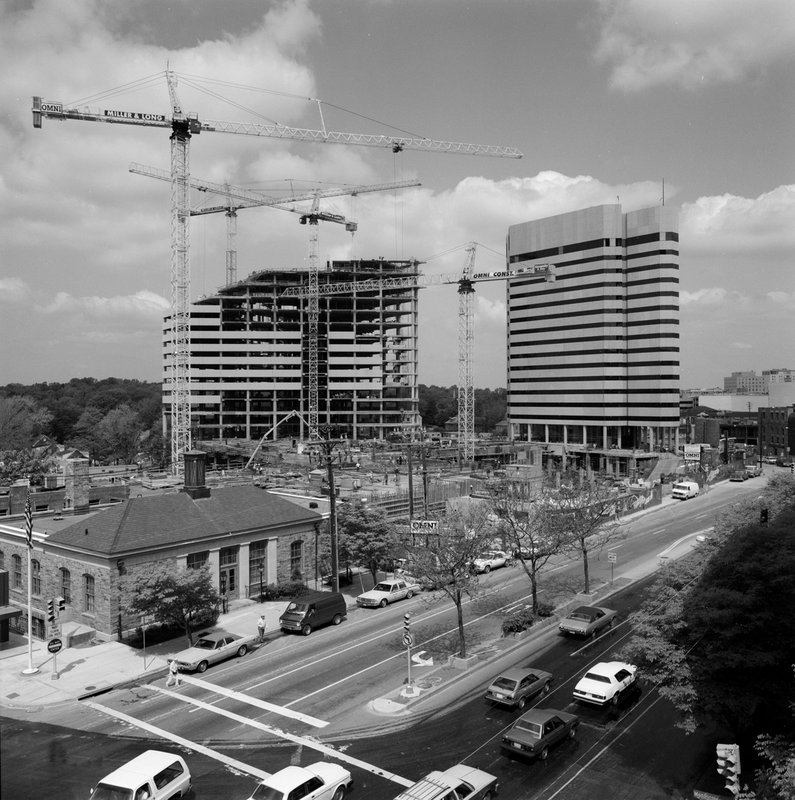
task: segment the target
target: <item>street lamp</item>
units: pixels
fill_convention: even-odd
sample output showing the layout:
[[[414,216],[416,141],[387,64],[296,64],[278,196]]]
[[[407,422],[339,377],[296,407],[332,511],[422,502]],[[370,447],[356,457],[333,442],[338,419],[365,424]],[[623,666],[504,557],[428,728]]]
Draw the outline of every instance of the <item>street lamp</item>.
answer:
[[[260,558],[258,569],[259,569],[260,583],[260,603],[262,603],[264,599],[263,596],[263,588],[264,566],[262,560]]]

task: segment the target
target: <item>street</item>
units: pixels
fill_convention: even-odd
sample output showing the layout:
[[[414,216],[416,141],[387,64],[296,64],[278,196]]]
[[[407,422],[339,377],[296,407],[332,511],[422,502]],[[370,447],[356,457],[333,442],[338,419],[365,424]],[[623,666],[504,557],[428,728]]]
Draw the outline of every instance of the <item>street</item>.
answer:
[[[559,637],[556,625],[526,639],[504,640],[498,634],[504,612],[528,600],[529,582],[520,567],[498,569],[481,579],[482,593],[465,606],[468,648],[478,654],[478,663],[399,715],[378,713],[372,701],[402,686],[407,670],[406,650],[401,643],[404,613],[410,612],[416,652],[452,652],[456,618],[451,602],[424,594],[383,609],[352,609],[343,625],[318,630],[308,637],[284,634],[241,659],[233,659],[188,678],[179,689],[166,689],[164,680],[113,691],[80,703],[52,708],[38,720],[2,718],[3,797],[38,797],[43,786],[57,786],[60,798],[85,798],[97,780],[146,747],[179,750],[193,771],[195,798],[246,798],[260,777],[289,765],[335,759],[354,774],[354,796],[388,800],[427,772],[463,762],[499,776],[503,798],[579,798],[599,796],[598,786],[610,783],[610,797],[653,797],[669,797],[685,788],[706,747],[697,736],[686,737],[674,727],[672,709],[645,683],[617,709],[590,708],[571,701],[572,686],[592,663],[608,660],[629,634],[626,616],[639,605],[651,578],[632,583],[598,604],[619,610],[617,626],[592,643]],[[582,719],[576,739],[553,749],[547,762],[528,763],[504,756],[499,739],[520,714],[494,706],[482,697],[487,685],[504,667],[531,664],[554,674],[553,690],[537,704],[577,713]],[[759,490],[746,484],[724,484],[703,496],[637,518],[626,526],[626,537],[609,548],[618,554],[613,566],[602,552],[592,562],[593,584],[609,582],[613,568],[616,588],[627,584],[627,578],[639,565],[674,549],[695,546],[695,535],[710,528],[716,511],[735,497]],[[575,560],[560,558],[541,579],[541,589],[577,581],[582,566]],[[436,665],[413,667],[413,680],[435,674]]]

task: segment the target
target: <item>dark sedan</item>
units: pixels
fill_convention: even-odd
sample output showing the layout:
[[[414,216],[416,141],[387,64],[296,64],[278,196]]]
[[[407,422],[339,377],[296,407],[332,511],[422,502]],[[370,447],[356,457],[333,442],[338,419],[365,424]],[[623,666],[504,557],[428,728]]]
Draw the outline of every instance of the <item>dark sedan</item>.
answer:
[[[516,667],[503,672],[491,682],[485,694],[486,699],[498,704],[514,708],[524,709],[527,701],[537,695],[549,692],[553,677],[551,673],[532,667]]]
[[[579,721],[578,716],[559,710],[534,708],[522,715],[508,731],[502,739],[501,746],[506,753],[544,760],[548,757],[550,747],[568,739],[574,739]]]

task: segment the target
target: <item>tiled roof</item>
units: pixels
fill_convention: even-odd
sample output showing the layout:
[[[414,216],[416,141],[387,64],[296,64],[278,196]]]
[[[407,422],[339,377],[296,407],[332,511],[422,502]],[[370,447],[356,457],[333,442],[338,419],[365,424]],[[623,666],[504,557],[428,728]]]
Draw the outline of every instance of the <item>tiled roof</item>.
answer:
[[[71,546],[109,556],[117,556],[128,552],[255,529],[265,531],[285,525],[321,522],[322,516],[316,512],[252,486],[236,486],[224,488],[213,488],[210,497],[193,500],[185,491],[154,496],[131,498],[123,503],[83,519],[48,536],[48,543]]]

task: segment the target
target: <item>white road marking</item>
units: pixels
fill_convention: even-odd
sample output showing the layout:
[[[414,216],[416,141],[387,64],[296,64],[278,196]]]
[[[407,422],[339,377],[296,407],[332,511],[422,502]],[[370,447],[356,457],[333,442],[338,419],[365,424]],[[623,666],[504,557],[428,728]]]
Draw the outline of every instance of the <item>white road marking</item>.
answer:
[[[295,735],[268,725],[219,708],[213,705],[169,690],[161,687],[151,686],[154,690],[173,698],[230,719],[244,725],[255,728],[320,752],[328,757],[344,761],[367,771],[407,787],[413,785],[413,781],[383,770],[366,762],[362,761],[321,743],[314,739]]]
[[[110,708],[101,705],[92,701],[86,700],[81,703],[96,710],[167,740],[219,761],[232,768],[244,773],[253,775],[261,780],[269,778],[271,774],[237,760],[190,740],[182,738],[167,731]]]
[[[256,707],[292,718],[318,728],[326,727],[329,722],[289,709],[284,706],[275,705],[240,692],[228,689],[224,687],[186,675],[181,675],[182,681],[196,686]]]

